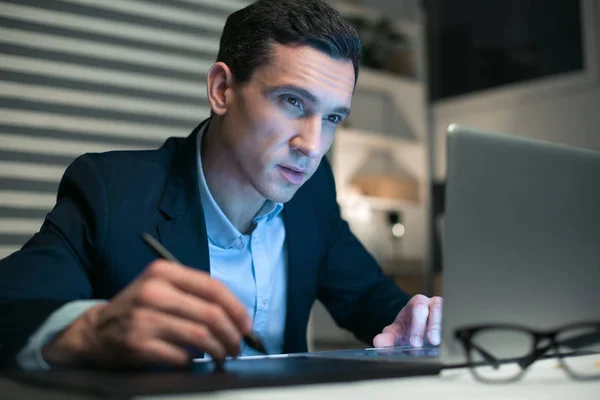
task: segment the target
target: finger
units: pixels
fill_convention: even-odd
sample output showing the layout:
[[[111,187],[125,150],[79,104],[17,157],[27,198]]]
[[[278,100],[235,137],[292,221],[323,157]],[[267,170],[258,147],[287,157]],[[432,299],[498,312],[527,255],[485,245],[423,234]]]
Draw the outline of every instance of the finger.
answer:
[[[395,345],[395,335],[391,332],[384,332],[382,333],[377,335],[373,340],[373,346],[376,347],[391,347]]]
[[[239,352],[242,334],[226,312],[216,304],[205,301],[180,290],[169,283],[155,279],[146,281],[139,291],[138,298],[138,303],[169,315],[180,317],[206,326],[210,329],[214,336],[220,340],[226,348],[228,355],[237,356]]]
[[[180,289],[192,295],[217,304],[221,306],[242,333],[246,334],[250,332],[252,328],[252,322],[244,306],[226,286],[220,282],[211,278],[209,274],[180,265],[162,260],[157,260],[151,264],[145,274],[167,280]]]
[[[191,347],[210,354],[212,358],[218,361],[223,361],[226,355],[226,351],[225,347],[212,333],[206,326],[149,309],[139,309],[134,312],[131,323],[131,328],[127,335],[126,344],[129,348],[137,348],[137,342],[145,340],[141,338],[160,339],[183,349]]]
[[[410,344],[414,347],[421,347],[423,344],[423,340],[425,333],[429,311],[429,299],[425,296],[421,295],[417,295],[408,303],[412,302],[411,313],[410,340]]]
[[[404,327],[403,319],[398,317],[394,323],[389,325],[384,328],[382,332],[391,335],[388,339],[384,339],[386,340],[385,344],[380,347],[393,346],[405,346],[410,344],[410,338],[409,334]],[[392,344],[387,344],[388,342]]]
[[[432,298],[429,309],[428,327],[427,329],[428,331],[427,336],[430,343],[437,346],[441,343],[441,333],[442,311],[443,299],[437,296]]]
[[[387,333],[385,332],[389,332],[393,333],[395,329],[394,324],[389,324],[391,325],[386,326],[383,330],[382,332]]]

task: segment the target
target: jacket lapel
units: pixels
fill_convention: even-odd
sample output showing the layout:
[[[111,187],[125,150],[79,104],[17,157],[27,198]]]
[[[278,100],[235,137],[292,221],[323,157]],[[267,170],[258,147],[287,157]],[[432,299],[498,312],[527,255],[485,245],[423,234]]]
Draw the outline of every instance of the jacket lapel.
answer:
[[[287,296],[286,323],[283,350],[284,353],[302,351],[306,351],[306,326],[313,303],[316,296],[320,256],[321,252],[319,232],[315,214],[309,206],[310,202],[305,201],[299,191],[285,206],[283,210],[283,215],[286,232],[287,260]]]
[[[210,273],[210,264],[205,220],[199,193],[198,184],[197,151],[197,134],[208,120],[203,122],[188,136],[183,144],[175,151],[165,190],[159,205],[159,210],[164,214],[166,219],[158,223],[158,240],[184,265]]]

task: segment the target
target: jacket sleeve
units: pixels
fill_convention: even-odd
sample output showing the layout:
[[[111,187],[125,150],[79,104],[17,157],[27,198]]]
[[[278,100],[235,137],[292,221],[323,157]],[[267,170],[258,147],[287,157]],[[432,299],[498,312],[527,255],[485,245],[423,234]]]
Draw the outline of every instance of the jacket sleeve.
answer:
[[[45,345],[51,341],[56,335],[60,333],[74,321],[90,309],[97,305],[106,303],[108,300],[76,300],[66,304],[52,313],[34,333],[30,336],[26,345],[16,356],[16,361],[18,366],[23,369],[30,370],[49,369],[50,365],[43,359],[42,351]]]
[[[98,169],[89,155],[84,155],[75,160],[67,169],[60,183],[56,203],[53,209],[46,217],[41,229],[18,251],[0,261],[0,366],[10,366],[15,364],[15,357],[31,336],[52,313],[70,301],[91,298],[93,294],[90,278],[99,263],[106,230],[106,190]]]
[[[326,196],[326,202],[332,206],[328,209],[329,231],[329,240],[325,258],[320,269],[318,298],[323,303],[339,326],[349,330],[360,340],[371,345],[374,337],[381,332],[384,327],[392,322],[411,297],[400,289],[392,280],[384,276],[378,264],[354,235],[346,222],[341,217],[340,210],[335,198],[335,186],[332,172],[328,164],[324,163],[331,190]]]

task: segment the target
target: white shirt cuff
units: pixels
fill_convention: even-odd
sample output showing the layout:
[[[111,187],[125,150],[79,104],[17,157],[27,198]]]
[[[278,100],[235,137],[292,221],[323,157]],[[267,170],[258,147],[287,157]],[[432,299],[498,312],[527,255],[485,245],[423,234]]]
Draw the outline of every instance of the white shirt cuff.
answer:
[[[68,327],[72,323],[91,308],[98,305],[107,303],[107,300],[76,300],[66,304],[52,313],[46,320],[30,338],[28,342],[18,354],[16,358],[18,365],[22,368],[28,370],[50,369],[50,365],[44,360],[41,353],[44,346],[54,338],[58,334]]]

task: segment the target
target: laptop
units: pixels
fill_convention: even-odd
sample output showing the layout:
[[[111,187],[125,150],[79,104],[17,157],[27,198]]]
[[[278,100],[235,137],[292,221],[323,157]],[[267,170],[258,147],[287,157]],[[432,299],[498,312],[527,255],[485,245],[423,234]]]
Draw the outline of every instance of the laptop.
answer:
[[[543,330],[581,321],[600,321],[600,152],[575,148],[514,136],[483,131],[452,124],[448,129],[444,236],[442,245],[444,306],[440,360],[446,365],[465,362],[462,347],[453,336],[455,330],[466,325],[508,323]],[[500,345],[510,349],[514,344],[509,341]]]
[[[443,265],[442,287],[444,300],[442,328],[442,342],[439,348],[412,349],[406,346],[383,349],[347,350],[318,353],[314,356],[353,359],[379,358],[394,361],[440,363],[446,367],[464,366],[466,362],[462,345],[454,337],[455,329],[470,325],[493,324],[517,324],[536,329],[551,329],[574,322],[600,320],[600,157],[600,152],[575,148],[504,134],[488,132],[452,124],[448,129],[444,230],[442,243]],[[502,344],[508,353],[515,344],[509,340]]]

